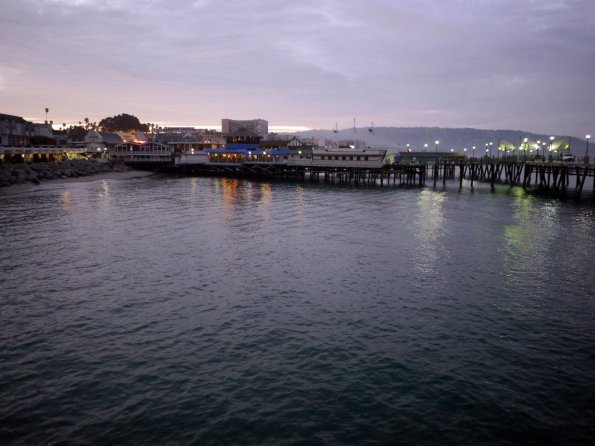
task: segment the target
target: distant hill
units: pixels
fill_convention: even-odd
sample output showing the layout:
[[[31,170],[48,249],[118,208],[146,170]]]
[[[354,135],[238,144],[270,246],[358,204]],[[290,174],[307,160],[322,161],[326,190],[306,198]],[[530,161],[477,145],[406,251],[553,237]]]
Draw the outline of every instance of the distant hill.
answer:
[[[371,128],[343,129],[336,133],[332,130],[312,130],[299,132],[291,134],[299,137],[319,139],[319,144],[323,144],[324,140],[335,141],[357,140],[362,141],[368,146],[376,148],[386,148],[401,151],[407,150],[407,143],[412,151],[424,151],[424,144],[428,144],[427,151],[434,151],[436,147],[435,141],[439,140],[438,151],[461,151],[465,148],[471,150],[475,145],[478,155],[486,150],[486,143],[493,143],[492,148],[494,156],[499,141],[519,146],[525,138],[534,141],[539,141],[549,143],[551,135],[538,134],[516,130],[488,130],[468,128],[409,127],[376,127]],[[561,135],[553,135],[556,141],[570,139],[570,152],[579,156],[584,154],[586,144],[585,140]]]

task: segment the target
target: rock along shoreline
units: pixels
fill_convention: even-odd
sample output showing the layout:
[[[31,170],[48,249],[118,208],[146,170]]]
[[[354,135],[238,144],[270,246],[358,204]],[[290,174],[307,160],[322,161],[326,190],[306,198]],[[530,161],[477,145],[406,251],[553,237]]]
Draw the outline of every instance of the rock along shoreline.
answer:
[[[67,160],[60,162],[43,162],[27,164],[4,164],[0,165],[0,187],[6,187],[14,185],[31,183],[32,184],[39,184],[42,182],[60,179],[77,178],[115,172],[125,172],[133,170],[121,161],[113,160],[102,160],[103,162],[92,160]]]

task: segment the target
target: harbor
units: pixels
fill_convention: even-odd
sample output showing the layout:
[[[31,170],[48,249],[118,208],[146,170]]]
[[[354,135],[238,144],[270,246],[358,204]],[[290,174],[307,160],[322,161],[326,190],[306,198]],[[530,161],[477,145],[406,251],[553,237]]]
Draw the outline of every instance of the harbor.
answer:
[[[580,199],[587,193],[595,198],[595,164],[533,161],[499,158],[470,159],[463,157],[439,156],[432,162],[402,160],[385,150],[355,149],[334,150],[324,149],[283,150],[275,149],[218,149],[176,153],[172,147],[163,144],[147,143],[118,145],[112,150],[106,152],[105,157],[85,157],[85,152],[79,148],[21,148],[8,154],[17,157],[18,162],[5,162],[0,168],[0,186],[62,178],[92,175],[114,170],[134,169],[155,171],[172,175],[233,177],[361,185],[436,188],[456,185],[459,189],[476,187],[480,184],[487,184],[493,192],[498,184],[553,196]]]
[[[302,2],[174,0],[10,0],[1,2],[0,133],[0,446],[62,445],[283,446],[519,446],[595,445],[595,273],[595,148],[590,147],[595,130],[594,47],[595,1],[445,1]]]
[[[413,150],[412,145],[393,141],[384,146],[373,146],[368,142],[383,131],[369,127],[365,138],[358,139],[355,125],[350,135],[338,135],[330,139],[268,133],[268,121],[262,119],[242,120],[222,119],[221,131],[188,127],[161,127],[137,125],[147,130],[113,131],[115,121],[131,122],[137,119],[129,115],[121,115],[101,121],[99,126],[76,127],[79,140],[73,141],[75,127],[70,133],[53,131],[51,125],[35,124],[13,115],[0,115],[2,122],[3,143],[0,147],[0,185],[5,186],[17,183],[106,172],[115,166],[185,176],[215,176],[395,187],[472,188],[487,184],[493,192],[497,186],[519,187],[529,192],[559,197],[571,197],[579,200],[588,195],[595,197],[595,167],[589,156],[589,134],[584,140],[568,137],[542,136],[517,132],[485,133],[441,130],[447,140],[434,140],[434,150],[429,149],[427,143],[422,145],[418,136],[407,134],[421,150]],[[485,143],[485,152],[476,138],[496,139]],[[584,156],[578,157],[577,147],[584,145]],[[453,147],[455,140],[470,147]],[[443,145],[451,150],[438,150]]]
[[[587,163],[555,161],[531,161],[513,158],[490,158],[472,159],[447,153],[436,153],[433,162],[402,160],[385,150],[355,149],[325,149],[263,150],[252,148],[217,149],[177,154],[167,146],[151,144],[147,145],[130,144],[117,147],[111,156],[132,166],[183,175],[229,176],[234,177],[278,179],[387,186],[430,187],[446,186],[447,181],[456,181],[460,190],[464,187],[474,188],[477,183],[487,183],[493,191],[496,185],[506,185],[558,196],[569,196],[579,199],[588,191],[595,197],[595,165]]]

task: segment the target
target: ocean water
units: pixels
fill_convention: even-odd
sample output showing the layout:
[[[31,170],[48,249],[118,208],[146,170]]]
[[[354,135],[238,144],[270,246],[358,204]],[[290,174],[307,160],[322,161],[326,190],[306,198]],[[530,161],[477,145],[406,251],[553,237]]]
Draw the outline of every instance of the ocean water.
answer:
[[[595,210],[592,206],[528,196],[513,190],[442,190],[263,182],[217,178],[173,178],[154,176],[127,180],[100,179],[84,182],[48,183],[25,190],[0,190],[0,443],[4,445],[224,444],[575,445],[595,444]]]

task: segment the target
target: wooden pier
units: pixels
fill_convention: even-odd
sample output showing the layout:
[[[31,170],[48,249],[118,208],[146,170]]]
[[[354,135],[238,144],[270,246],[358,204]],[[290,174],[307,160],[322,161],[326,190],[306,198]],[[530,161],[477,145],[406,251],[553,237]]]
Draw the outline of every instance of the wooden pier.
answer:
[[[488,184],[493,192],[497,185],[506,185],[558,196],[570,195],[579,199],[584,192],[587,179],[591,179],[591,189],[595,189],[595,164],[514,161],[493,159],[481,160],[441,161],[433,163],[398,163],[378,169],[353,168],[320,166],[305,167],[301,166],[252,164],[253,165],[199,165],[180,167],[167,166],[167,171],[180,174],[210,176],[223,176],[336,183],[364,185],[415,187],[445,187],[449,184],[457,184],[459,189],[466,187],[474,188],[479,183]],[[595,202],[595,190],[591,191]]]
[[[199,165],[179,167],[166,167],[167,172],[181,173],[192,175],[215,176],[225,176],[272,179],[287,179],[305,181],[332,183],[343,183],[369,185],[393,185],[417,187],[424,187],[426,179],[428,166],[424,164],[418,164],[396,165],[379,169],[330,167],[326,166],[310,167],[282,165],[266,165],[254,164],[252,165]]]
[[[530,189],[561,196],[571,192],[575,198],[580,198],[584,190],[587,178],[592,178],[593,197],[595,201],[595,165],[591,164],[566,163],[558,162],[533,162],[517,161],[481,160],[454,164],[446,163],[434,163],[429,166],[433,179],[433,186],[436,187],[438,178],[442,179],[443,186],[448,179],[455,180],[458,175],[459,189],[463,187],[464,180],[468,180],[472,189],[475,182],[488,183],[493,191],[496,184],[501,184],[521,187],[526,190]]]

